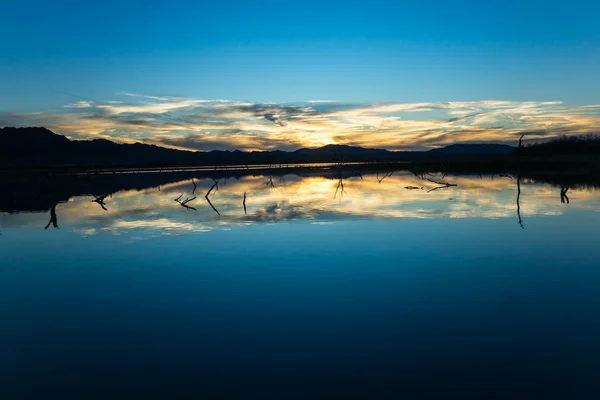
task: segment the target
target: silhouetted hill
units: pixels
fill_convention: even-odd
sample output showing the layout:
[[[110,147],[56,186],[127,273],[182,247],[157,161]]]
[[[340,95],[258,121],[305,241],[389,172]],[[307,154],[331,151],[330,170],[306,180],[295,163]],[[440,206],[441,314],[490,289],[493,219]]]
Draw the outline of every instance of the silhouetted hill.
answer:
[[[392,152],[380,149],[370,149],[341,145],[330,145],[315,149],[304,148],[293,152],[277,151],[255,151],[251,152],[233,151],[192,152],[165,148],[148,144],[119,144],[105,139],[85,140],[71,140],[42,127],[30,128],[0,128],[0,167],[9,168],[19,168],[56,166],[99,167],[124,166],[166,166],[206,165],[286,164],[290,163],[356,161],[364,162],[377,161],[397,161],[412,153]]]
[[[515,147],[501,144],[454,144],[441,148],[433,149],[428,151],[427,154],[444,155],[505,155],[513,153],[515,151]]]
[[[85,140],[70,140],[43,127],[17,128],[0,128],[0,168],[81,167],[165,167],[188,166],[237,165],[252,165],[263,164],[267,165],[336,162],[400,162],[411,161],[419,163],[455,163],[460,162],[472,165],[474,160],[485,161],[495,157],[495,163],[499,160],[512,160],[512,156],[515,152],[515,147],[499,144],[455,144],[445,147],[424,152],[392,151],[341,145],[329,145],[318,148],[303,148],[292,152],[280,151],[216,151],[201,152],[176,150],[149,144],[136,143],[132,144],[120,144],[105,139]],[[564,138],[523,147],[522,156],[548,157],[558,155],[573,155],[596,154],[600,153],[600,138],[593,136]]]

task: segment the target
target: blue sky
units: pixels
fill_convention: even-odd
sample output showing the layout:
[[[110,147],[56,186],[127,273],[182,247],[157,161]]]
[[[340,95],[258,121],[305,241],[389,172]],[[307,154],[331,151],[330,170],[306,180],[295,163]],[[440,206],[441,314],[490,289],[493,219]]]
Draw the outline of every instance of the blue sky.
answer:
[[[11,0],[3,3],[0,30],[0,112],[5,113],[4,123],[27,124],[27,118],[15,122],[14,113],[63,112],[64,106],[79,101],[117,101],[120,93],[259,103],[294,103],[326,99],[346,103],[374,104],[378,103],[479,101],[488,100],[549,102],[557,100],[574,107],[600,104],[600,79],[597,71],[600,64],[600,1],[544,2],[448,2],[440,1],[407,3],[378,1],[228,2],[155,2],[111,1],[97,2],[63,1],[52,2]],[[144,131],[137,134],[148,138],[157,132]],[[120,135],[135,137],[121,128]],[[62,133],[73,135],[79,133],[62,129]],[[49,123],[60,131],[61,125]],[[95,133],[111,136],[109,131]]]

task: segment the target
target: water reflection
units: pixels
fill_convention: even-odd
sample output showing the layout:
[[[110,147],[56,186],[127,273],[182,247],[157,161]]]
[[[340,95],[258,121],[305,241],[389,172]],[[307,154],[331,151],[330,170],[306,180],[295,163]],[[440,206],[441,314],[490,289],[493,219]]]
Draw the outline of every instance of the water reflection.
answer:
[[[274,174],[206,177],[165,174],[150,176],[93,176],[45,179],[41,196],[31,196],[25,188],[32,185],[15,179],[5,184],[7,194],[0,201],[2,227],[22,226],[59,228],[57,212],[61,218],[61,227],[87,236],[103,233],[118,234],[136,229],[149,237],[234,228],[241,225],[299,220],[314,222],[333,222],[346,219],[391,218],[513,218],[516,212],[519,225],[523,229],[525,216],[562,214],[567,203],[575,209],[597,210],[600,203],[600,193],[592,186],[542,183],[525,177],[506,174],[461,176],[449,175],[445,172],[432,173],[400,171],[367,174],[339,169],[301,176],[296,174],[280,175],[275,183]],[[197,201],[196,190],[204,192],[205,204]]]

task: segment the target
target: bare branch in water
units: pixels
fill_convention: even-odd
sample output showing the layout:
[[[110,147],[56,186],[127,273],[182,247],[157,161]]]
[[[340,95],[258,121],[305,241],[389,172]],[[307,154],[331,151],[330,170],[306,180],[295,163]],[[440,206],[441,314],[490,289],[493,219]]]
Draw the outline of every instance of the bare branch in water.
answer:
[[[458,184],[453,184],[446,182],[435,181],[428,178],[427,179],[428,181],[436,184],[441,186],[439,186],[428,190],[427,193],[437,190],[446,188],[451,187],[456,187],[457,185]]]
[[[341,201],[341,199],[345,193],[343,178],[340,173],[340,177],[338,178],[338,182],[335,193],[334,194],[334,199],[336,199],[339,191],[340,195],[339,197]]]
[[[177,202],[183,197],[183,194],[182,194],[177,198],[173,200]]]
[[[516,197],[517,211],[518,221],[521,228],[524,229],[524,226],[520,212],[520,201],[521,191],[520,180],[520,176],[521,175],[517,176],[517,199]]]
[[[243,205],[245,216],[247,213],[246,203],[246,199],[247,195],[246,192],[244,192],[243,201]]]
[[[272,175],[269,175],[269,179],[266,184],[267,188],[268,187],[274,188],[275,186],[273,182]]]
[[[423,189],[423,187],[410,186],[406,186],[405,189],[410,190],[416,190]]]
[[[520,184],[521,176],[521,164],[520,159],[522,143],[523,138],[526,134],[522,134],[520,138],[518,143],[517,154],[517,196],[516,200],[517,206],[517,211],[518,221],[521,229],[524,229],[524,226],[520,212],[520,202],[521,188]],[[493,175],[492,178],[493,180]]]
[[[443,186],[448,187],[457,186],[457,184],[453,184],[445,182],[435,181],[428,178],[427,180],[430,182]]]
[[[105,198],[109,196],[107,193],[106,195],[98,197],[98,196],[93,195],[93,197],[96,199],[91,201],[97,203],[98,203],[104,211],[108,211],[106,207],[105,201],[104,203]]]
[[[501,174],[500,173],[499,177],[507,177],[511,179],[511,180],[515,179],[509,174],[505,173]]]
[[[208,203],[215,212],[220,216],[220,213],[219,212],[214,206],[210,200],[208,196],[205,197]]]
[[[174,200],[178,203],[183,207],[187,209],[190,209],[196,211],[196,208],[193,207],[188,205],[188,203],[196,199],[196,197],[190,198],[192,199],[186,198],[184,201],[180,200],[183,195],[181,195],[176,199]]]
[[[192,195],[194,195],[197,188],[196,184],[193,178],[192,179],[193,188]]]
[[[50,219],[48,223],[45,227],[45,230],[47,230],[51,224],[52,224],[54,228],[59,229],[58,222],[57,223],[56,205],[55,205],[51,208],[50,213]]]
[[[378,172],[376,176],[378,181],[380,184],[385,178],[390,177],[392,176],[393,172],[394,171],[389,171],[391,172],[387,172],[382,178],[379,178],[379,175]]]
[[[208,191],[205,196],[205,198],[213,210],[220,216],[220,214],[216,208],[213,205],[209,198],[209,196],[215,187],[218,187],[218,179],[214,184]]]
[[[569,198],[567,195],[568,189],[569,191],[569,186],[563,186],[562,185],[560,194],[561,198],[561,203],[565,204],[563,203],[569,204],[570,202]]]
[[[215,184],[213,186],[211,189],[212,191],[212,188],[215,188],[215,192],[218,191],[219,187],[218,185],[219,181],[220,180],[216,180],[213,178],[211,178]]]
[[[205,196],[206,198],[210,195],[214,188],[215,189],[216,187],[215,193],[217,189],[218,191],[218,181],[215,181],[215,182],[208,191]]]

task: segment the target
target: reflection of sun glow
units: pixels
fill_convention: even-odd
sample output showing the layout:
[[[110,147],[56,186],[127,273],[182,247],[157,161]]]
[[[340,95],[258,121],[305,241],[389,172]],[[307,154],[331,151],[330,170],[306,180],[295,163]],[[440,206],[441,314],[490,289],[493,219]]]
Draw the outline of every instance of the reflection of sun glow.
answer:
[[[343,195],[338,192],[339,180],[317,176],[301,177],[296,175],[272,176],[273,188],[266,176],[249,176],[238,179],[230,178],[219,181],[219,189],[211,193],[210,199],[220,215],[216,214],[203,196],[214,183],[212,179],[196,179],[196,198],[191,204],[197,211],[184,209],[173,200],[181,195],[191,198],[193,187],[190,179],[154,188],[116,192],[106,199],[107,212],[91,201],[89,197],[77,197],[56,207],[61,228],[74,231],[84,236],[108,233],[140,232],[139,238],[209,231],[257,223],[305,220],[315,223],[329,223],[346,219],[381,218],[516,218],[516,182],[508,177],[460,177],[448,176],[443,179],[459,185],[428,192],[437,185],[409,174],[398,172],[383,179],[374,175],[345,177]],[[560,188],[523,181],[520,206],[522,216],[563,214],[567,208],[560,200]],[[568,210],[577,209],[600,210],[600,192],[570,188]],[[4,214],[2,218],[3,225],[21,225],[44,226],[47,222],[47,214]],[[246,196],[247,214],[242,205],[244,192]]]

